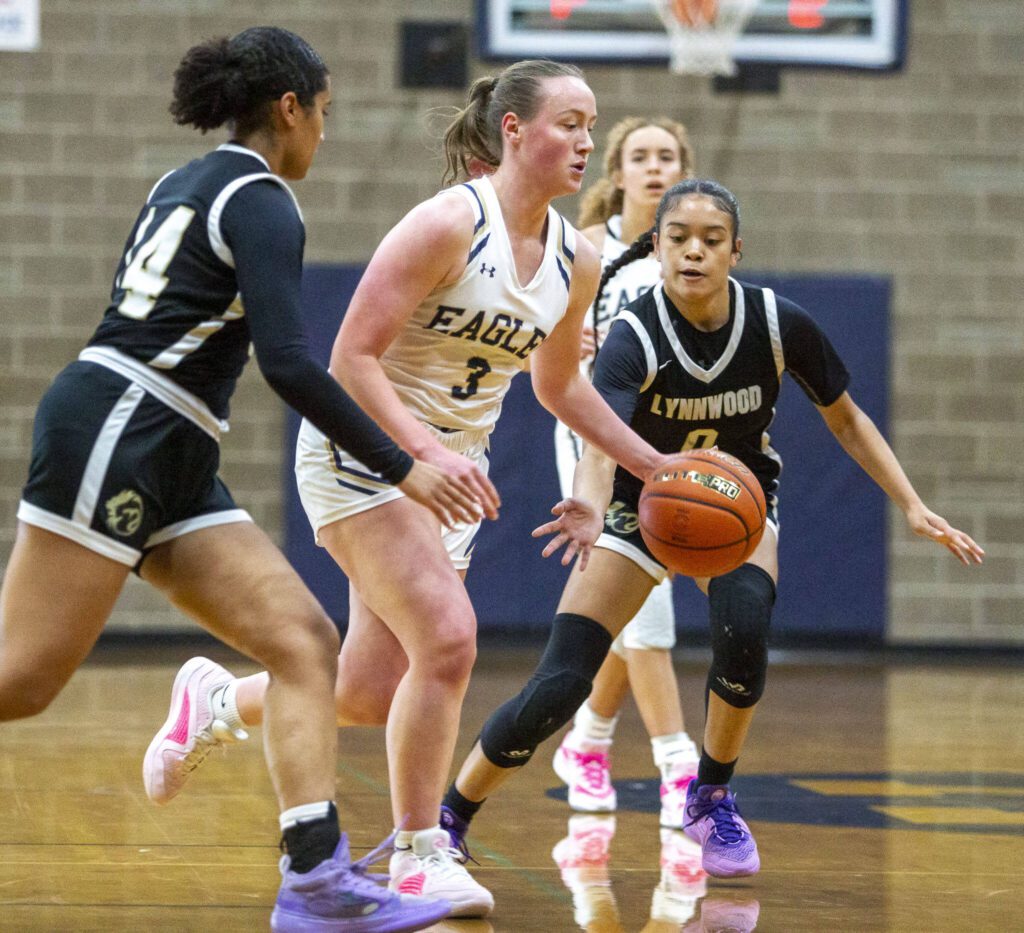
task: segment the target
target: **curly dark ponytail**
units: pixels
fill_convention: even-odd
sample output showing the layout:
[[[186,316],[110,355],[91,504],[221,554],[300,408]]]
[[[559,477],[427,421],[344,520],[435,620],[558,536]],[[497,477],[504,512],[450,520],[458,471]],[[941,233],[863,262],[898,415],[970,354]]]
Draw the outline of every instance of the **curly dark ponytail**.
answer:
[[[173,99],[169,109],[177,124],[193,126],[204,133],[227,123],[231,123],[235,135],[243,137],[260,128],[268,116],[267,104],[292,90],[303,107],[312,107],[315,96],[326,88],[328,69],[316,51],[302,38],[286,30],[275,27],[253,27],[234,36],[208,40],[191,48],[186,52],[174,74]]]

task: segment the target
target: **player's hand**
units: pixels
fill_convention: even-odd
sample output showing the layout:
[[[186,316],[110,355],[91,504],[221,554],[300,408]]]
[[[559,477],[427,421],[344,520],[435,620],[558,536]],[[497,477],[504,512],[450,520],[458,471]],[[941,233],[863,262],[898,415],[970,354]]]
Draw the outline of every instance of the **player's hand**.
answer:
[[[603,516],[589,503],[584,500],[570,497],[559,502],[550,510],[555,519],[535,529],[532,533],[534,538],[550,534],[556,535],[543,549],[542,556],[546,558],[552,555],[564,545],[565,549],[561,562],[563,566],[569,565],[575,556],[579,555],[579,567],[581,571],[586,567],[591,549],[603,530]]]
[[[595,355],[597,347],[595,330],[591,325],[585,324],[582,331],[581,352],[580,359],[583,361],[590,359]]]
[[[932,512],[923,505],[907,512],[907,520],[915,534],[931,539],[944,546],[965,565],[982,563],[985,552],[972,538],[965,533],[952,527],[944,518]]]
[[[492,483],[471,459],[439,447],[420,460],[415,461],[412,469],[398,486],[408,497],[428,508],[447,528],[459,522],[475,523],[483,516],[493,520],[498,518],[500,498]]]

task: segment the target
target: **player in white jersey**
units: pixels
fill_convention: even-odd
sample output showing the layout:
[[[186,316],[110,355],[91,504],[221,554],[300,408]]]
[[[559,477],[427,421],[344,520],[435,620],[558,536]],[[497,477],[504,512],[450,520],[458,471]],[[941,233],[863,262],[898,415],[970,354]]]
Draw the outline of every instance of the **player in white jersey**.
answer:
[[[594,688],[556,752],[552,765],[568,786],[568,803],[575,811],[604,812],[617,809],[616,793],[611,781],[610,752],[618,714],[630,686],[651,741],[653,760],[661,775],[661,825],[680,827],[686,784],[695,773],[700,753],[686,732],[671,652],[675,644],[675,621],[669,577],[654,588],[638,613],[614,641],[611,652],[594,681]],[[604,274],[584,338],[581,364],[589,374],[596,346],[603,342],[611,322],[622,309],[661,280],[660,264],[652,254],[629,262],[631,243],[652,228],[658,202],[668,188],[693,172],[694,159],[685,127],[671,120],[628,116],[610,129],[604,161],[605,175],[585,195],[580,214],[582,233],[600,249]],[[555,447],[562,492],[568,496],[583,447],[578,437],[560,422],[555,428]]]
[[[577,366],[583,324],[601,275],[598,252],[549,206],[552,198],[577,192],[593,145],[590,132],[596,118],[594,97],[577,67],[527,60],[472,85],[468,104],[445,133],[450,179],[467,174],[471,159],[496,167],[492,175],[441,192],[412,210],[384,238],[361,279],[333,348],[330,370],[385,431],[415,457],[473,484],[487,517],[496,518],[499,498],[485,475],[487,440],[512,377],[529,363],[534,391],[543,405],[636,476],[644,476],[667,459],[632,433],[601,399]],[[443,524],[307,425],[301,431],[296,467],[302,498],[319,540],[350,579],[351,612],[339,660],[336,700],[340,724],[386,725],[396,849],[390,869],[391,886],[403,893],[433,894],[453,903],[453,916],[486,915],[494,905],[492,895],[468,875],[437,818],[457,736],[461,706],[475,656],[476,621],[462,579],[475,526],[461,525],[455,515]],[[226,701],[246,726],[261,721],[266,674],[234,682]],[[574,531],[560,538],[568,564],[578,549]],[[555,514],[574,514],[579,505],[570,499],[555,506]]]

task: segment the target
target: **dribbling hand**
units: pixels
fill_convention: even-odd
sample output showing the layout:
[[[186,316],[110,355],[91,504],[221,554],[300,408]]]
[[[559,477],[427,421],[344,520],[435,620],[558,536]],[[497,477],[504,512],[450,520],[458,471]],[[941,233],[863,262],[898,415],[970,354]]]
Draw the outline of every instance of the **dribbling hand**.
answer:
[[[569,565],[575,556],[579,555],[579,570],[585,570],[591,549],[603,530],[603,516],[594,507],[584,500],[570,497],[559,502],[550,510],[556,519],[533,530],[532,534],[534,538],[550,534],[556,535],[543,549],[542,556],[546,558],[552,555],[565,544],[565,551],[560,562],[564,566]]]
[[[409,498],[426,507],[448,528],[459,522],[475,523],[483,516],[493,520],[498,518],[500,498],[492,483],[473,461],[462,455],[439,447],[414,462],[413,468],[398,486]]]
[[[907,520],[915,534],[932,540],[944,546],[965,565],[982,563],[985,552],[972,538],[965,533],[952,527],[944,518],[923,506],[907,512]]]

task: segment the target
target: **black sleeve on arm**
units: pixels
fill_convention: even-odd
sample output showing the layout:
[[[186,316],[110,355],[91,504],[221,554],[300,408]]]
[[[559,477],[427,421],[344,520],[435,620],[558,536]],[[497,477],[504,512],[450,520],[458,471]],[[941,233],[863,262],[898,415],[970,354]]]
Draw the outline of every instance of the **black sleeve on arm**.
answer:
[[[778,315],[786,370],[816,406],[826,407],[834,403],[848,387],[850,376],[842,360],[826,335],[807,311],[788,299],[777,296]]]
[[[303,225],[289,193],[274,182],[264,181],[247,184],[230,198],[222,216],[221,231],[233,254],[238,284],[258,364],[269,385],[285,402],[337,444],[391,483],[399,483],[414,465],[411,457],[394,443],[325,370],[310,356],[299,312],[304,237]]]
[[[623,320],[615,320],[596,357],[593,384],[600,394],[622,421],[630,423],[637,406],[640,389],[647,377],[647,362],[643,347],[632,327]]]

